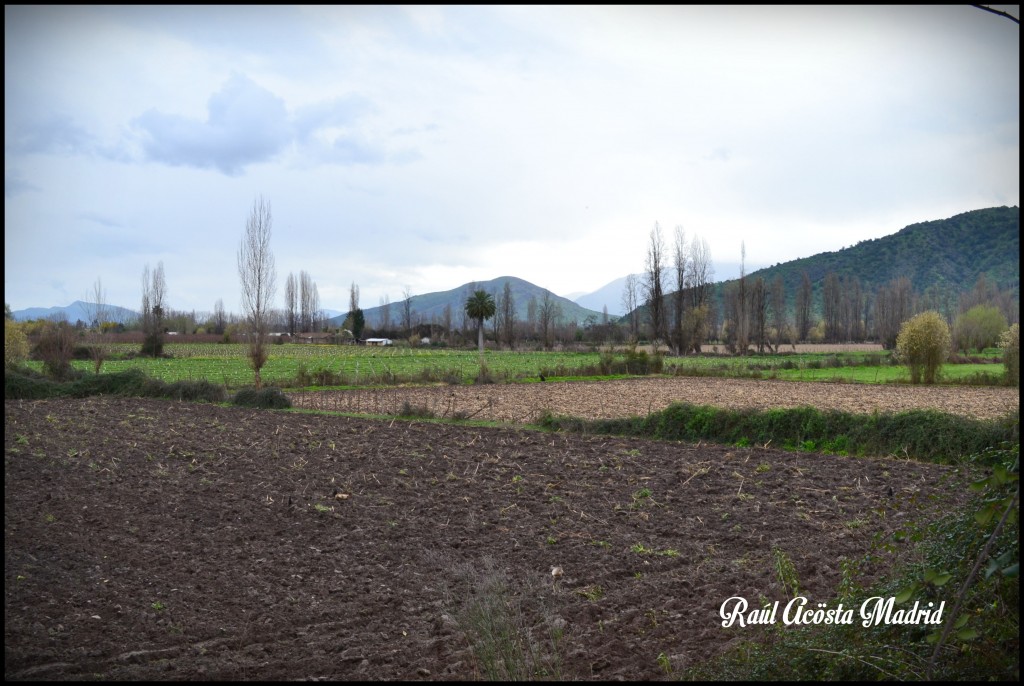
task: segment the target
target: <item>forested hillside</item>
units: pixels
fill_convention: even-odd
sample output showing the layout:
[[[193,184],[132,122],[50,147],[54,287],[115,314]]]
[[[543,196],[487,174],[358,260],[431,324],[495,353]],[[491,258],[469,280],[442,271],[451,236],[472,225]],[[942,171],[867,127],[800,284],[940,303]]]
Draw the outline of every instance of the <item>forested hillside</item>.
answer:
[[[930,291],[954,296],[971,288],[982,274],[998,288],[1011,290],[1019,299],[1019,208],[1005,206],[967,212],[950,218],[913,224],[892,235],[864,241],[843,250],[823,253],[758,270],[748,275],[752,280],[761,277],[768,284],[782,276],[788,302],[792,303],[806,271],[817,297],[820,293],[826,276],[830,271],[842,279],[857,277],[864,292],[874,292],[879,287],[901,277],[907,277],[918,294]]]

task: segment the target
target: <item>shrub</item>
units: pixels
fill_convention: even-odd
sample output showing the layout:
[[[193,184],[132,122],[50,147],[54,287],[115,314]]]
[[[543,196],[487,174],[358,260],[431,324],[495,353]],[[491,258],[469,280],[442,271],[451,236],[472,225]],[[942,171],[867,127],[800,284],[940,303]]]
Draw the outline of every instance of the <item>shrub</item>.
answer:
[[[1005,370],[1005,379],[1008,384],[1014,386],[1019,386],[1019,324],[1015,323],[1000,336],[999,346],[1003,351],[1003,358]]]
[[[260,408],[263,409],[286,409],[291,407],[291,404],[287,397],[279,388],[273,387],[258,389],[248,388],[237,391],[232,403],[240,406]]]
[[[51,380],[27,368],[7,368],[5,375],[5,399],[39,399],[70,396],[76,398],[104,395],[162,398],[191,401],[219,402],[224,400],[225,392],[223,388],[205,381],[181,381],[169,384],[149,377],[139,369],[131,369],[121,372],[107,374],[85,375],[76,380],[62,383]]]
[[[224,387],[215,385],[207,381],[180,381],[165,385],[162,396],[182,401],[213,402],[220,402],[225,399],[226,393]]]
[[[27,337],[24,330],[24,325],[11,321],[5,321],[5,367],[17,364],[24,361],[28,358],[29,348]]]
[[[141,355],[155,358],[163,356],[164,337],[161,333],[149,333],[145,338],[140,353]]]
[[[480,364],[480,369],[478,374],[474,381],[475,384],[492,384],[496,382],[495,376],[487,364],[481,359]]]
[[[425,405],[414,405],[408,400],[404,400],[397,416],[405,418],[434,418],[435,414],[430,408]]]
[[[1000,335],[1008,326],[1006,318],[997,307],[990,305],[978,305],[971,308],[957,317],[954,327],[957,348],[967,353],[972,349],[981,350],[995,345]]]
[[[912,383],[920,383],[933,384],[949,352],[951,338],[949,328],[943,316],[935,311],[926,311],[904,322],[897,337],[896,352],[902,362],[908,366]]]
[[[49,379],[38,373],[26,367],[6,367],[5,372],[5,399],[11,400],[18,399],[34,400],[63,396],[62,385]]]
[[[55,322],[49,321],[44,324],[39,336],[39,341],[34,350],[34,357],[42,361],[49,375],[56,380],[61,381],[73,376],[71,363],[74,353],[76,341],[76,335],[72,327],[65,321]]]

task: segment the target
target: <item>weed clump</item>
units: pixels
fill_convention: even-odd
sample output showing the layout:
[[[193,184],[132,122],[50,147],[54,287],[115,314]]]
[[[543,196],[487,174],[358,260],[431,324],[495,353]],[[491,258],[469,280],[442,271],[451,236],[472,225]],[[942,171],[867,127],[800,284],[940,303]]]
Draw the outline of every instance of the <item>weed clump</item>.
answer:
[[[414,405],[408,400],[404,400],[397,416],[404,418],[434,418],[435,414],[431,409],[423,405]]]
[[[264,409],[287,409],[291,407],[290,401],[280,388],[268,387],[259,390],[252,388],[241,389],[235,395],[232,402],[236,405]]]

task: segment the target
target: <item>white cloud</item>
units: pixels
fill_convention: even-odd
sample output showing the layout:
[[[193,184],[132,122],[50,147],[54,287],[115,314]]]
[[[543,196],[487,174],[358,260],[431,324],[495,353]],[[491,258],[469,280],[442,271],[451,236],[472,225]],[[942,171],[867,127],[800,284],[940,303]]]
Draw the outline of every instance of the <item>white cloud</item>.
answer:
[[[15,309],[52,301],[67,290],[83,292],[101,275],[113,301],[136,302],[142,266],[165,260],[172,306],[208,310],[219,296],[232,309],[238,299],[234,252],[253,196],[261,192],[273,202],[278,270],[310,271],[328,308],[346,309],[348,285],[355,279],[370,307],[409,284],[420,294],[505,275],[517,275],[559,293],[593,289],[642,267],[647,235],[654,221],[708,238],[714,260],[737,262],[742,240],[752,262],[775,263],[895,232],[907,224],[1019,200],[1019,30],[1005,19],[966,6],[592,7],[558,6],[40,7],[5,7],[5,290]],[[65,286],[58,292],[36,273],[46,260]]]

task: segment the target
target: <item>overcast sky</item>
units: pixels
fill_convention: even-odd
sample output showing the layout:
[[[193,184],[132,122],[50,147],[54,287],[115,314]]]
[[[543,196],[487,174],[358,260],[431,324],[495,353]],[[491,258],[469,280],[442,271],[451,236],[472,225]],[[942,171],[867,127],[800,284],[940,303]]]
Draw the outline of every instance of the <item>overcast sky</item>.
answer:
[[[445,289],[510,274],[561,294],[592,291],[621,276],[642,270],[650,231],[657,220],[669,240],[676,225],[708,242],[713,263],[739,263],[743,244],[748,265],[768,265],[854,245],[860,240],[892,234],[909,224],[987,207],[1019,204],[1019,26],[1002,16],[965,6],[349,7],[5,7],[5,300],[15,310],[89,300],[98,277],[111,304],[139,309],[142,270],[163,261],[170,308],[210,312],[219,297],[229,312],[241,311],[236,252],[257,194],[271,202],[280,307],[287,273],[309,272],[325,308],[346,311],[351,282],[359,284],[362,307]],[[1020,6],[994,6],[1018,16]]]

